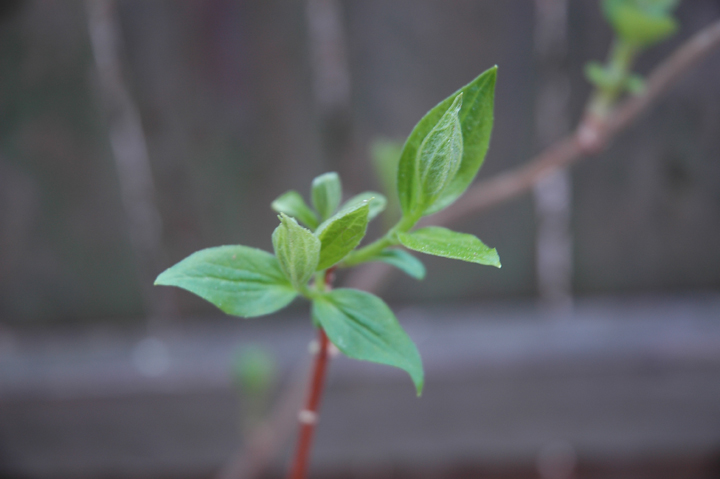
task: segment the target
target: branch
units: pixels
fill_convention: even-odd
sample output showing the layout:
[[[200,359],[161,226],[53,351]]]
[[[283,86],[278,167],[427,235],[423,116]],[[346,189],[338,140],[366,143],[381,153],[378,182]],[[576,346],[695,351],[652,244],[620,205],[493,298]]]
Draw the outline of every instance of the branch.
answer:
[[[651,106],[688,70],[720,46],[720,21],[716,21],[696,34],[679,47],[648,76],[644,95],[629,98],[618,106],[606,122],[587,114],[575,132],[560,140],[523,165],[472,186],[455,204],[423,221],[420,225],[446,225],[459,219],[485,210],[522,194],[550,173],[567,166],[589,155],[602,151],[616,135],[628,127]],[[392,268],[384,264],[375,263],[356,270],[346,280],[349,286],[370,291],[377,290]]]

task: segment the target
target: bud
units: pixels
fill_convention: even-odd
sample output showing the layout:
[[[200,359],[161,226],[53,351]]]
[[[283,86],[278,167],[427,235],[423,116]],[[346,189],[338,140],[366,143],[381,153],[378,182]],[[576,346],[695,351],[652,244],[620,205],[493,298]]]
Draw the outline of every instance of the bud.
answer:
[[[272,234],[272,240],[275,253],[281,268],[294,287],[299,290],[305,289],[308,281],[315,271],[319,261],[321,241],[308,230],[300,226],[294,218],[281,213],[279,217],[281,223]]]

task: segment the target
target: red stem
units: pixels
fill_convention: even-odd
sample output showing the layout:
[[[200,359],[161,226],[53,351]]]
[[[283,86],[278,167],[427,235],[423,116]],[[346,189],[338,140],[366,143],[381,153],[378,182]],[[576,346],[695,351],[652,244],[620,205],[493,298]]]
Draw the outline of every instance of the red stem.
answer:
[[[305,479],[307,471],[315,427],[319,416],[318,411],[323,392],[327,367],[329,360],[329,340],[323,329],[318,327],[318,349],[313,366],[310,389],[305,409],[299,414],[300,428],[297,449],[288,479]],[[326,290],[330,289],[335,267],[327,271],[325,276]]]
[[[323,329],[319,327],[318,332],[318,337],[319,349],[315,358],[312,374],[311,384],[311,388],[305,408],[300,414],[300,420],[301,424],[299,433],[298,444],[292,468],[288,477],[291,479],[304,479],[306,476],[313,436],[318,415],[318,410],[323,391],[325,376],[329,355],[328,349],[329,341]]]

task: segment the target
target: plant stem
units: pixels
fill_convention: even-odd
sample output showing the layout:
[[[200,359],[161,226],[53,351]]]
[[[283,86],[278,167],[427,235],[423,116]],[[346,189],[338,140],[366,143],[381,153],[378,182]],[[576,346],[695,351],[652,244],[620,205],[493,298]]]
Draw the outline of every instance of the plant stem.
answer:
[[[614,80],[611,86],[603,88],[598,87],[593,94],[588,105],[588,112],[604,122],[610,115],[620,95],[624,92],[632,64],[638,52],[637,47],[621,39],[616,39],[611,49],[606,67]]]
[[[330,342],[322,327],[318,326],[317,350],[311,375],[309,393],[305,408],[300,411],[298,418],[300,426],[297,449],[289,475],[289,479],[305,479],[307,471],[315,427],[319,416],[318,411],[323,392],[327,367],[329,360],[329,352]],[[335,267],[318,273],[316,280],[320,282],[317,287],[321,292],[330,290]]]
[[[397,234],[409,231],[417,222],[419,218],[409,217],[403,216],[396,225],[389,230],[386,234],[377,240],[359,249],[352,252],[345,258],[341,264],[344,267],[350,267],[367,261],[381,252],[384,248],[398,244]]]
[[[292,467],[288,479],[304,479],[306,475],[315,427],[318,416],[318,410],[324,387],[324,383],[329,356],[329,341],[323,329],[318,327],[318,339],[319,349],[316,354],[311,379],[311,387],[305,409],[299,413],[300,428],[297,448]]]

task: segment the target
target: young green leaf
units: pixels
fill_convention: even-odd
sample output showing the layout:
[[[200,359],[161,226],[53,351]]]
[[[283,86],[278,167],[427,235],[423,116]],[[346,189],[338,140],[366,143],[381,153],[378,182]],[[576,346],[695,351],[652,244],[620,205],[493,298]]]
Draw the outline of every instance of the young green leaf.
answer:
[[[315,208],[323,221],[327,219],[334,214],[338,207],[342,197],[342,188],[339,176],[334,172],[329,172],[315,178],[312,183],[312,201]]]
[[[312,306],[312,315],[315,321],[319,322],[334,345],[348,357],[394,366],[405,370],[413,380],[418,395],[421,394],[424,382],[424,375],[421,358],[414,343],[400,325],[390,308],[378,297],[366,292],[352,289],[336,289],[315,299]]]
[[[279,216],[281,223],[272,234],[272,241],[276,257],[282,270],[296,289],[301,291],[305,289],[308,281],[315,271],[319,261],[321,242],[313,233],[299,225],[295,219],[281,213]]]
[[[411,182],[414,177],[416,160],[419,148],[425,138],[452,104],[461,92],[463,95],[463,103],[458,115],[462,130],[463,147],[461,164],[453,179],[425,214],[431,214],[441,210],[454,202],[469,186],[483,163],[489,144],[493,121],[493,106],[497,67],[492,67],[429,111],[417,124],[406,141],[398,166],[397,186],[402,212],[408,216],[413,208],[413,190]]]
[[[636,74],[632,74],[627,77],[626,83],[626,88],[629,93],[633,95],[642,95],[645,91],[645,81],[641,75]]]
[[[360,243],[365,234],[368,222],[369,204],[365,202],[350,208],[343,209],[320,225],[315,233],[321,242],[320,258],[317,270],[327,269],[341,260]]]
[[[462,92],[456,96],[452,104],[425,138],[419,147],[415,164],[415,172],[410,184],[414,198],[412,208],[410,212],[410,216],[420,216],[433,204],[453,179],[459,168],[462,157],[463,146],[461,128],[458,113],[462,105]]]
[[[401,244],[409,249],[423,253],[480,264],[501,267],[500,261],[496,250],[485,245],[478,238],[473,235],[455,232],[441,227],[426,227],[407,233],[397,234]]]
[[[367,202],[369,206],[368,221],[370,221],[384,211],[387,204],[387,200],[384,195],[376,192],[369,191],[367,192],[361,193],[353,197],[343,204],[340,210],[353,209],[360,204]]]
[[[618,81],[617,75],[614,75],[598,62],[593,61],[587,63],[585,66],[584,71],[586,79],[593,85],[602,89],[608,89],[613,88],[617,85]]]
[[[426,272],[425,267],[421,261],[409,253],[401,249],[393,248],[389,248],[382,251],[377,255],[368,260],[370,262],[375,261],[384,262],[396,267],[415,279],[422,280],[425,276]]]
[[[211,302],[227,314],[245,317],[260,316],[274,312],[288,305],[297,294],[282,271],[276,258],[271,254],[261,250],[244,246],[223,246],[205,249],[196,252],[160,274],[156,280],[155,285],[176,286],[187,290]]]
[[[319,221],[316,215],[307,205],[300,194],[296,191],[292,190],[283,194],[271,203],[271,208],[278,213],[284,213],[295,218],[313,230],[318,227]]]

